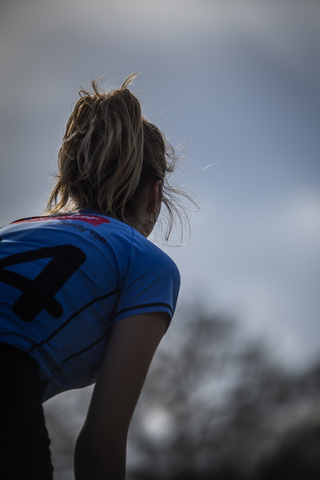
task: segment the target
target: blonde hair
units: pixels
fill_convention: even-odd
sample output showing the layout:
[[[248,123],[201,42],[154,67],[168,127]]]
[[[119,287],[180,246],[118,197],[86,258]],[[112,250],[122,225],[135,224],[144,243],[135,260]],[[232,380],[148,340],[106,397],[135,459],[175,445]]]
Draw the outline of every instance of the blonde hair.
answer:
[[[93,94],[81,88],[79,93],[80,98],[76,103],[67,125],[58,157],[58,174],[48,201],[47,213],[56,213],[85,208],[93,208],[105,214],[124,221],[128,217],[135,214],[141,192],[145,185],[150,181],[162,180],[161,201],[166,206],[169,216],[169,222],[166,238],[168,240],[176,213],[181,223],[185,212],[174,197],[181,192],[169,184],[167,175],[174,171],[176,157],[174,151],[158,128],[143,117],[139,100],[127,89],[137,75],[132,73],[119,89],[115,89],[108,92],[100,91],[96,80],[92,81]]]

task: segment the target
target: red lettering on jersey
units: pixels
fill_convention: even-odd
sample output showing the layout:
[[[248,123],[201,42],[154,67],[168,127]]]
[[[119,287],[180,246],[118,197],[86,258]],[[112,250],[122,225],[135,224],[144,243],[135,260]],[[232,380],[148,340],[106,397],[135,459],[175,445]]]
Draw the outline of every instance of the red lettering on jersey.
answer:
[[[28,222],[47,221],[66,220],[79,221],[83,221],[92,225],[95,226],[105,223],[110,223],[109,219],[95,215],[83,215],[79,214],[79,215],[73,214],[75,215],[60,215],[52,216],[32,217],[21,219],[11,223],[19,223]]]

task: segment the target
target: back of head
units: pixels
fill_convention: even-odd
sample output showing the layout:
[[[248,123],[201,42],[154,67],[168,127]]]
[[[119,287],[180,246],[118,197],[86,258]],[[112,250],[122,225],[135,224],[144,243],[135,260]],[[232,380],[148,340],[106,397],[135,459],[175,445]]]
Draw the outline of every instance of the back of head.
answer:
[[[80,96],[68,121],[58,159],[58,173],[56,182],[50,196],[47,209],[50,214],[84,208],[93,208],[105,214],[124,221],[135,213],[140,194],[148,181],[162,180],[162,202],[168,209],[170,219],[169,234],[171,229],[174,211],[180,210],[173,204],[172,197],[177,191],[170,186],[166,175],[174,170],[174,152],[158,128],[143,117],[139,100],[127,89],[137,75],[131,74],[119,89],[114,89],[108,92],[100,91],[96,81],[92,81],[93,93],[80,89]]]

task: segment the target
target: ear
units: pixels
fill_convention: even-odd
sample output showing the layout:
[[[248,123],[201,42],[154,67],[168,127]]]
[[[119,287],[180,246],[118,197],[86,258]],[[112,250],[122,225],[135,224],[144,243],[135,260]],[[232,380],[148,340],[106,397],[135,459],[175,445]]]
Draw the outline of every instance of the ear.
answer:
[[[150,185],[149,208],[153,210],[153,211],[157,211],[159,206],[160,198],[160,193],[162,181],[161,180],[157,180],[157,181],[153,183]]]

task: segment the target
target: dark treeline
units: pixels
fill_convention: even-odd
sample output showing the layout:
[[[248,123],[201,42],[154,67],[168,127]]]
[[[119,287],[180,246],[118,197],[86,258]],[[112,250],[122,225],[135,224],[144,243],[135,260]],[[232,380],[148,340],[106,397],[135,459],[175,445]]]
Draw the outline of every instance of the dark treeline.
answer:
[[[174,325],[156,355],[134,417],[129,438],[128,463],[128,480],[265,480],[281,478],[315,480],[320,478],[320,419],[319,412],[320,396],[320,365],[310,367],[308,371],[301,372],[288,371],[276,361],[265,345],[245,341],[237,322],[221,314],[199,313],[199,309],[194,308],[186,313],[179,312]],[[84,415],[89,396],[86,391],[61,402],[58,407],[47,406],[48,425],[52,438],[52,448],[57,469],[56,480],[71,479],[72,452],[75,437],[80,425],[79,415],[74,415],[77,410]],[[78,418],[78,425],[71,425],[65,418],[69,407],[71,416]]]

